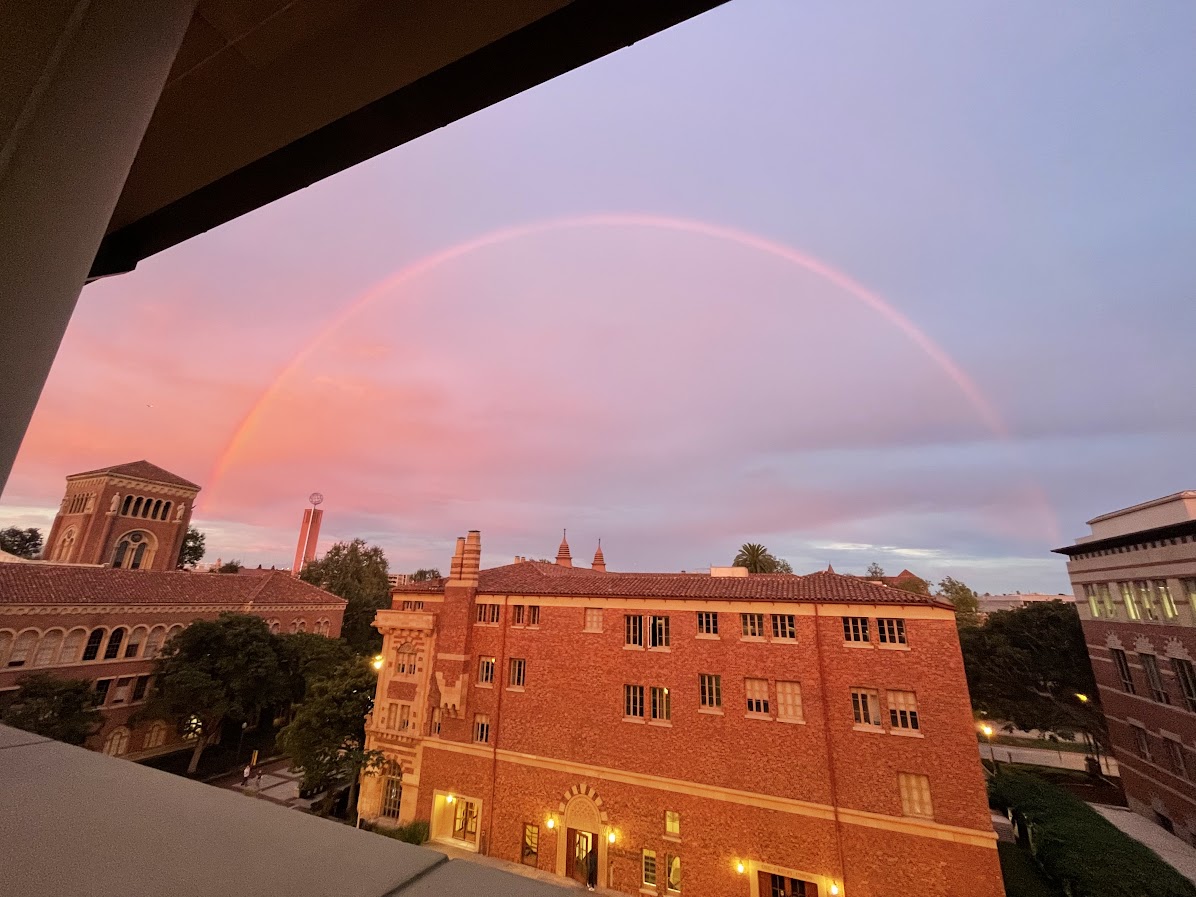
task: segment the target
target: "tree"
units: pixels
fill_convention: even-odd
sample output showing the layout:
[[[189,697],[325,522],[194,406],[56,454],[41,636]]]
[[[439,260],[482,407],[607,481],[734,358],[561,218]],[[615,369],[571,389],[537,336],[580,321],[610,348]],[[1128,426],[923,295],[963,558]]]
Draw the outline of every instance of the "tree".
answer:
[[[303,581],[317,585],[348,601],[342,625],[342,637],[356,653],[373,655],[381,647],[381,634],[371,627],[377,611],[388,606],[390,598],[387,561],[381,547],[368,545],[361,539],[355,539],[350,542],[338,542],[331,547],[322,559],[308,563],[300,575]]]
[[[276,636],[276,644],[281,670],[286,679],[289,698],[292,704],[300,704],[310,692],[316,680],[329,677],[338,668],[353,658],[353,653],[345,642],[312,633],[295,633]]]
[[[0,550],[21,557],[31,559],[36,557],[41,553],[43,546],[43,538],[41,532],[36,528],[29,528],[22,530],[14,526],[0,531]]]
[[[733,561],[733,566],[746,567],[750,573],[793,573],[792,568],[788,561],[776,558],[762,544],[754,543],[745,543],[740,548]]]
[[[937,597],[944,598],[954,606],[958,628],[973,627],[979,625],[978,604],[977,594],[963,583],[949,576],[940,581]]]
[[[1006,721],[1023,730],[1035,729],[1066,734],[1083,731],[1107,743],[1097,689],[1076,607],[1061,601],[1037,602],[1013,610],[993,612],[981,625],[960,630],[960,642],[974,711],[996,720]]]
[[[929,584],[924,580],[916,576],[908,578],[897,580],[891,583],[891,587],[914,594],[929,596],[930,592]]]
[[[195,773],[204,749],[219,732],[226,719],[247,722],[261,710],[285,700],[288,695],[276,648],[276,638],[261,618],[224,612],[216,621],[197,620],[166,643],[156,663],[155,688],[144,714],[171,719],[196,736],[195,747],[187,772]]]
[[[239,573],[243,566],[239,559],[234,559],[220,565],[215,572],[225,574],[234,574]]]
[[[885,572],[883,568],[877,562],[872,562],[866,570],[866,577],[871,580],[880,580],[884,578]]]
[[[7,725],[70,744],[80,745],[101,727],[101,714],[96,708],[98,697],[89,681],[77,679],[59,679],[44,672],[21,678],[15,695],[7,701],[0,718]]]
[[[309,695],[291,722],[278,733],[278,744],[291,760],[293,766],[303,770],[303,788],[317,790],[345,781],[352,783],[349,806],[354,813],[357,784],[361,773],[370,771],[382,763],[381,752],[365,750],[365,717],[372,711],[378,676],[363,657],[339,666],[330,676],[314,680]]]
[[[189,526],[183,541],[177,565],[178,570],[196,566],[205,554],[205,534],[199,531],[193,526]]]
[[[412,582],[422,582],[438,580],[442,578],[441,572],[436,568],[421,568],[412,575]]]

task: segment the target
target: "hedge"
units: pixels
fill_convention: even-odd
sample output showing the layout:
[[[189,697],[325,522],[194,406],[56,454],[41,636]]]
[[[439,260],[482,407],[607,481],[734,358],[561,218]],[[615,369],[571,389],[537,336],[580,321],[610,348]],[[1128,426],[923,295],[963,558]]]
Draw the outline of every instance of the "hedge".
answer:
[[[409,843],[422,846],[428,839],[430,830],[429,822],[425,820],[415,820],[409,823],[397,826],[377,825],[368,825],[369,831]]]
[[[993,806],[1010,814],[1018,832],[1019,842],[1024,843],[1048,879],[1059,884],[1069,897],[1196,897],[1196,886],[1163,861],[1151,850],[1123,833],[1086,804],[1065,791],[1031,774],[1014,771],[1004,771],[990,781],[990,798]]]

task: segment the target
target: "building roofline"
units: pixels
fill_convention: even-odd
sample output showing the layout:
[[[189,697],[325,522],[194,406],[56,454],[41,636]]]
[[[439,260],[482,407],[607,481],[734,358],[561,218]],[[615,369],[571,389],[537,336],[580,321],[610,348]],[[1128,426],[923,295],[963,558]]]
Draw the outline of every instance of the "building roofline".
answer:
[[[1162,526],[1099,539],[1093,539],[1054,549],[1053,553],[1071,556],[1146,542],[1196,535],[1196,520],[1187,520]],[[1196,493],[1192,493],[1192,497],[1196,499]]]
[[[1125,508],[1105,513],[1086,521],[1089,526],[1131,513],[1179,500],[1196,500],[1196,490],[1185,490],[1143,502]]]

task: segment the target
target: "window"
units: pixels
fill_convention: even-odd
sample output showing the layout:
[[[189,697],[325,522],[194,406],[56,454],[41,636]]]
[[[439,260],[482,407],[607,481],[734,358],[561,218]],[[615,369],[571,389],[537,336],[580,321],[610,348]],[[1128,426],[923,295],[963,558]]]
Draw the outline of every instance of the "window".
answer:
[[[603,613],[601,608],[585,608],[584,627],[583,631],[590,632],[601,632],[603,628]]]
[[[116,704],[127,702],[134,681],[134,677],[123,677],[117,679],[111,695],[111,703]]]
[[[1185,579],[1181,581],[1181,586],[1190,605],[1195,615],[1196,613],[1196,579]]]
[[[105,704],[109,690],[112,684],[113,679],[101,679],[96,681],[95,686],[95,691],[98,697],[97,706],[101,706]]]
[[[1186,709],[1191,712],[1196,712],[1196,673],[1191,662],[1185,659],[1177,658],[1171,658],[1171,664],[1174,675],[1180,684]]]
[[[7,666],[12,667],[20,667],[25,665],[33,654],[38,643],[39,635],[38,630],[28,629],[19,634],[14,642]]]
[[[121,756],[127,753],[129,740],[129,730],[124,727],[119,727],[111,732],[105,740],[103,748],[103,753],[112,756]]]
[[[438,707],[433,709],[430,724],[430,733],[435,736],[439,736],[441,732],[442,710]]]
[[[396,728],[400,731],[407,730],[410,726],[410,717],[411,705],[408,703],[400,703],[398,706],[398,718]]]
[[[387,764],[387,773],[383,780],[383,788],[381,813],[383,817],[397,820],[400,816],[402,792],[402,780],[401,767],[394,762]]]
[[[1136,621],[1140,619],[1140,614],[1131,584],[1123,582],[1118,584],[1126,612],[1127,618],[1132,621]]]
[[[529,605],[527,608],[527,626],[538,626],[540,622],[540,606],[536,605]]]
[[[1099,601],[1095,584],[1085,584],[1083,587],[1090,611],[1091,615],[1095,618],[1100,618],[1102,609]]]
[[[781,720],[797,722],[803,721],[803,715],[800,683],[789,681],[777,681],[777,718]]]
[[[773,873],[769,873],[769,897],[806,897],[814,892],[807,892],[806,882],[798,879],[792,879]]]
[[[842,620],[844,636],[844,641],[849,642],[866,643],[870,641],[869,632],[868,618],[864,617],[844,617]]]
[[[896,618],[877,618],[878,640],[880,645],[907,645],[904,619]]]
[[[58,663],[74,663],[79,661],[81,650],[87,637],[87,632],[83,629],[75,629],[67,634],[58,658]]]
[[[138,701],[143,700],[147,692],[151,676],[138,676],[132,695],[132,701]]]
[[[744,638],[758,638],[762,639],[764,636],[764,615],[761,613],[741,613],[742,634]]]
[[[521,852],[521,863],[535,867],[538,863],[538,832],[539,830],[537,825],[525,823],[523,827],[523,836]]]
[[[680,814],[676,811],[666,811],[665,818],[665,829],[666,835],[677,837],[680,835]]]
[[[1146,581],[1135,581],[1134,585],[1137,592],[1140,604],[1145,617],[1152,621],[1158,621],[1159,615],[1151,583]]]
[[[1148,761],[1152,761],[1152,756],[1150,748],[1149,741],[1146,731],[1142,727],[1135,725],[1131,725],[1130,727],[1134,734],[1137,751],[1140,756]]]
[[[500,616],[500,605],[496,604],[478,604],[476,622],[480,624],[498,624]]]
[[[85,661],[91,661],[96,659],[99,654],[100,647],[105,633],[103,629],[97,629],[92,631],[85,646],[82,659]]]
[[[147,639],[144,655],[145,659],[151,659],[157,657],[166,638],[166,627],[158,626],[151,630]]]
[[[1177,618],[1177,609],[1169,588],[1168,583],[1164,580],[1155,580],[1152,584],[1164,617],[1169,620]]]
[[[748,714],[766,715],[769,713],[768,684],[767,680],[747,678],[745,682],[746,705]]]
[[[643,628],[643,617],[636,615],[625,615],[625,646],[644,647]]]
[[[643,719],[644,715],[644,687],[639,685],[624,685],[625,702],[624,718],[636,718]]]
[[[397,676],[412,677],[416,675],[416,667],[417,653],[413,644],[408,641],[399,647],[396,652],[396,664],[395,671]]]
[[[699,635],[717,636],[719,631],[718,628],[718,616],[717,612],[702,611],[697,613],[697,631]]]
[[[479,657],[478,678],[478,684],[492,684],[494,680],[495,664],[495,657]]]
[[[130,634],[124,653],[124,658],[133,658],[137,657],[145,640],[147,633],[146,627],[136,627]]]
[[[705,709],[722,708],[721,687],[721,676],[716,674],[700,674],[700,706]]]
[[[1125,650],[1119,649],[1110,649],[1122,683],[1123,690],[1130,694],[1136,694],[1135,689]]]
[[[667,855],[667,883],[666,887],[669,892],[681,892],[681,861],[680,857],[673,855]]]
[[[143,745],[143,749],[147,750],[159,747],[165,743],[167,732],[167,725],[161,721],[157,721],[152,724],[145,737]]]
[[[851,692],[854,721],[856,725],[881,728],[881,721],[879,707],[878,694],[876,690],[855,688]]]
[[[269,622],[269,630],[271,634],[279,634],[281,627],[280,620],[274,619]],[[148,647],[147,650],[148,653]]]
[[[524,625],[525,611],[525,606],[521,605],[515,605],[510,609],[512,610],[511,623],[513,625]]]
[[[404,600],[400,608],[404,611],[422,611],[424,608],[424,602],[421,600]]]
[[[1184,749],[1182,743],[1176,740],[1169,738],[1164,739],[1167,746],[1172,769],[1179,776],[1186,779],[1187,777],[1186,760],[1184,754]]]
[[[476,839],[477,829],[477,808],[474,802],[458,798],[455,802],[454,824],[453,837],[458,839],[472,842]]]
[[[1101,583],[1096,586],[1098,596],[1102,604],[1105,617],[1112,618],[1116,618],[1116,606],[1110,591],[1108,584]]]
[[[1151,654],[1139,653],[1139,659],[1144,669],[1153,700],[1157,702],[1166,704],[1170,703],[1169,696],[1164,688],[1155,655]]]
[[[671,699],[669,689],[665,687],[654,687],[650,688],[651,710],[651,720],[664,722],[671,720]]]
[[[920,729],[915,693],[910,691],[888,691],[888,697],[890,725],[892,729],[915,731]]]
[[[657,868],[655,851],[644,849],[642,854],[643,884],[655,887],[657,883]]]
[[[126,631],[123,627],[119,627],[111,631],[104,654],[104,660],[111,660],[119,657],[121,647]]]
[[[771,614],[772,634],[774,640],[796,640],[795,616],[791,614]]]
[[[526,659],[511,658],[509,662],[509,686],[516,688],[523,688],[525,684],[526,664]]]
[[[899,787],[902,803],[903,814],[909,816],[932,817],[933,813],[928,776],[908,773],[898,773]]]
[[[489,743],[490,725],[488,714],[475,714],[474,718],[473,735],[474,742],[481,743]]]
[[[32,665],[39,667],[51,665],[56,661],[59,649],[62,644],[64,634],[62,630],[54,629],[44,634],[38,644]]]
[[[669,647],[670,643],[670,628],[668,616],[650,616],[649,641],[649,648],[662,648]]]

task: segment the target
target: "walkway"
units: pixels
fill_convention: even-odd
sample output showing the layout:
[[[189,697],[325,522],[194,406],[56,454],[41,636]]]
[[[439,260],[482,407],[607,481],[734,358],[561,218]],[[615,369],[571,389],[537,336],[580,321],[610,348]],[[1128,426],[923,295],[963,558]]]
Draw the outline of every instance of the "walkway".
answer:
[[[1196,884],[1196,849],[1181,839],[1170,834],[1157,824],[1127,809],[1097,804],[1089,805],[1124,833],[1151,849],[1186,878]]]
[[[1002,745],[990,745],[981,743],[978,748],[983,759],[994,759],[998,762],[1017,763],[1083,771],[1085,767],[1085,754],[1078,752],[1058,751],[1040,748],[1025,748]],[[1116,760],[1111,757],[1102,755],[1101,760],[1105,776],[1115,777],[1119,776],[1119,768]]]
[[[314,800],[299,797],[302,773],[290,771],[288,759],[281,759],[267,763],[255,768],[255,773],[261,772],[260,779],[254,776],[247,787],[242,787],[242,775],[240,771],[217,778],[209,783],[218,787],[240,792],[267,800],[289,808],[308,809]]]
[[[479,854],[437,842],[428,842],[425,846],[430,849],[445,854],[451,859],[468,861],[564,888],[570,888],[578,890],[585,890],[584,885],[577,881],[545,870],[497,858]],[[594,893],[609,895],[622,895],[622,892],[599,887]]]

